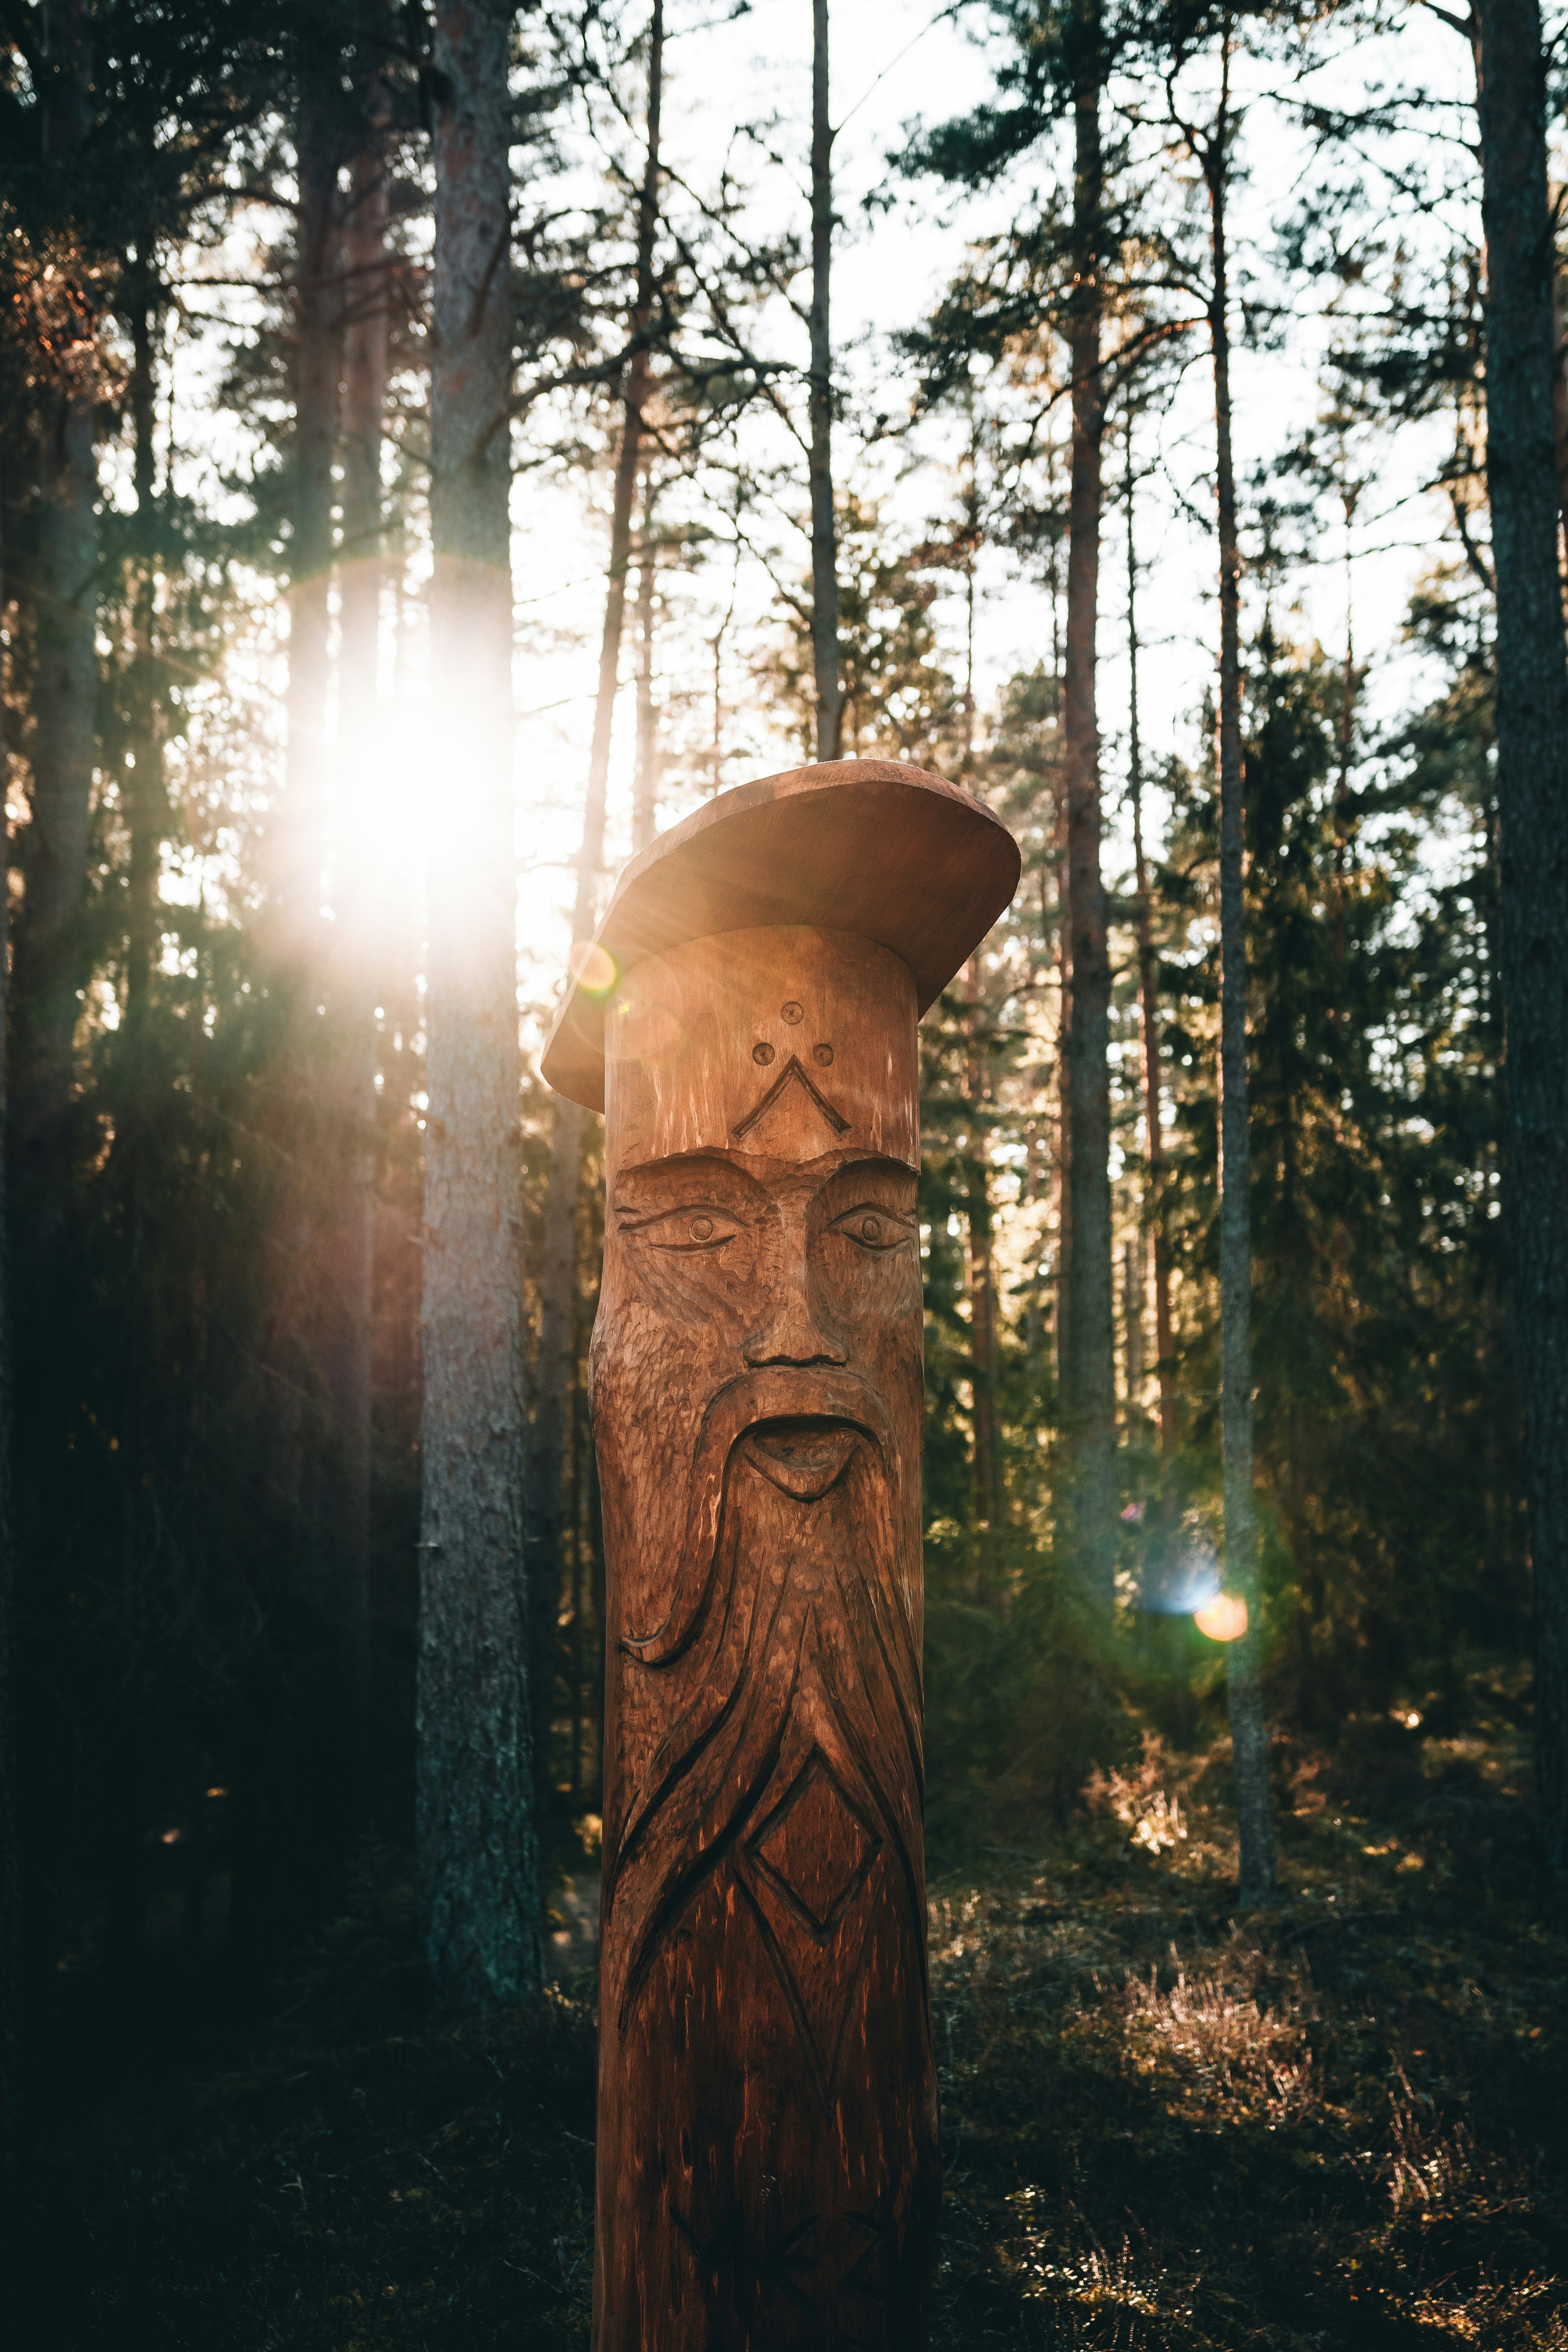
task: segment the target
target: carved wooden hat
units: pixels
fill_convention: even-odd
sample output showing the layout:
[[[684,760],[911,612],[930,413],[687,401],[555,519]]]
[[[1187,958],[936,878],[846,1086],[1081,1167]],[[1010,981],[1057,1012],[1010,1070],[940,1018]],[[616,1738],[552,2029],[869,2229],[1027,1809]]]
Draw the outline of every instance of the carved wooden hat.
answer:
[[[643,960],[689,941],[727,932],[778,926],[811,926],[865,937],[901,956],[914,975],[919,1013],[927,1010],[1009,903],[1018,884],[1021,856],[1011,834],[979,801],[929,772],[879,760],[854,760],[795,769],[727,791],[663,834],[626,866],[547,1040],[541,1070],[554,1090],[591,1109],[604,1108],[605,1011],[621,976]]]

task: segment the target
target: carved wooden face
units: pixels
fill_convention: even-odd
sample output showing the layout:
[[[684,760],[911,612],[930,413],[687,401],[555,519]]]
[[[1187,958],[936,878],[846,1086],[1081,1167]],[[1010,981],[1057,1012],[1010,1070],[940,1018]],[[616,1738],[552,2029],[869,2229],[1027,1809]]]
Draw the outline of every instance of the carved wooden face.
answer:
[[[920,1455],[922,1391],[915,982],[901,960],[861,939],[799,928],[705,938],[634,968],[606,1025],[607,1213],[604,1281],[592,1360],[607,1600],[598,2310],[623,2315],[622,2344],[647,2340],[637,2315],[672,2314],[668,2343],[826,2342],[828,2311],[887,2309],[886,2343],[924,2340],[918,2315],[937,2179],[935,2086],[930,2043],[921,1825]],[[807,2326],[780,2332],[772,2279],[784,2275]]]
[[[742,1441],[775,1485],[806,1501],[834,1483],[858,1440],[870,1446],[891,1490],[900,1554],[918,1531],[921,1361],[921,1284],[915,1202],[918,1132],[914,986],[907,967],[888,950],[847,935],[786,928],[723,935],[690,943],[633,970],[606,1025],[607,1218],[604,1286],[594,1350],[595,1432],[623,1474],[604,1479],[607,1511],[618,1492],[638,1496],[637,1522],[606,1529],[617,1577],[616,1612],[626,1648],[674,1616],[669,1639],[680,1637],[680,1561],[690,1538],[711,1547],[730,1452]]]

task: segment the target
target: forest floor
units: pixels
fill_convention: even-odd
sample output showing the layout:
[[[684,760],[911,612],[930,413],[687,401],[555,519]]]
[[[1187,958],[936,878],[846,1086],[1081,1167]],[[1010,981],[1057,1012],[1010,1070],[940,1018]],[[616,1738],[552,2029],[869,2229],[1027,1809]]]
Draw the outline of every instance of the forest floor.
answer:
[[[1224,1752],[1173,1758],[1149,1735],[1140,1766],[1095,1780],[1089,1811],[1068,1833],[981,1852],[935,1882],[931,1935],[946,2166],[933,2347],[1171,2347],[1568,2349],[1568,1898],[1531,1859],[1519,1710],[1500,1681],[1456,1738],[1397,1721],[1351,1727],[1331,1754],[1287,1743],[1279,1758],[1283,1897],[1277,1910],[1236,1921]],[[65,2058],[21,2221],[35,2323],[26,2351],[471,2352],[587,2344],[591,2253],[594,2053],[591,1975],[551,1993],[540,2012],[453,2025],[433,2018],[420,1995],[405,1879],[390,1856],[369,1856],[353,1913],[310,1949],[264,2024],[155,2036],[111,2077]]]

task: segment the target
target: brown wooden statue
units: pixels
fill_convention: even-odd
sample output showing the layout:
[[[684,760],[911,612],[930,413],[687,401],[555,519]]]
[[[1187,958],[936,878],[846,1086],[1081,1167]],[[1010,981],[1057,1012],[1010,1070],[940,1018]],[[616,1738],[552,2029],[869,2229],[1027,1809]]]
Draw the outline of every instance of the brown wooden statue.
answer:
[[[976,802],[919,770],[858,761],[805,769],[721,795],[628,866],[545,1055],[551,1084],[606,1115],[606,1244],[591,1385],[604,1511],[608,1619],[595,2338],[599,2352],[772,2352],[922,2346],[939,2180],[936,2090],[928,2002],[922,1837],[921,1445],[923,1390],[916,1022],[1012,897],[1019,865],[1013,839]]]

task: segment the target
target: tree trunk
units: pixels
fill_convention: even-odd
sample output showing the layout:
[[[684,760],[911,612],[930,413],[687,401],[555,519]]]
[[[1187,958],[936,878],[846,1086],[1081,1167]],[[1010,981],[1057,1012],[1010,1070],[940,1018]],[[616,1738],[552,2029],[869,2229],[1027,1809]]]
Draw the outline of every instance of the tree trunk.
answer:
[[[1230,46],[1228,29],[1224,44],[1221,96],[1215,131],[1203,156],[1211,208],[1213,278],[1209,316],[1215,403],[1217,517],[1220,551],[1219,775],[1221,962],[1220,1272],[1222,1339],[1223,1503],[1226,1586],[1246,1605],[1247,1627],[1226,1648],[1228,1711],[1232,1736],[1240,1853],[1239,1906],[1246,1909],[1271,1899],[1276,1874],[1268,1772],[1268,1737],[1262,1694],[1258,1528],[1254,1482],[1244,849],[1239,614],[1240,566],[1232,443],[1226,204],[1231,130],[1228,109]]]
[[[1478,89],[1487,260],[1486,345],[1489,489],[1497,589],[1498,779],[1500,821],[1500,946],[1507,1030],[1511,1242],[1534,1607],[1537,1798],[1544,1850],[1554,1870],[1568,1868],[1568,677],[1557,563],[1551,290],[1553,253],[1547,198],[1544,77],[1538,0],[1477,0]]]
[[[1552,275],[1553,363],[1552,377],[1552,406],[1557,495],[1564,552],[1568,556],[1568,332],[1563,317],[1563,278],[1554,263]]]
[[[19,1223],[33,1248],[32,1282],[48,1288],[64,1212],[71,1155],[73,1050],[78,1014],[79,926],[85,896],[99,681],[96,646],[98,541],[95,436],[100,386],[94,320],[84,295],[74,290],[75,334],[39,404],[36,654],[30,818],[25,843],[25,893],[16,927],[12,1090],[14,1155]],[[62,212],[71,208],[70,172],[88,126],[91,63],[86,0],[66,0],[50,14],[48,82],[42,111],[46,173],[58,184]]]
[[[332,550],[333,467],[339,428],[343,308],[339,257],[338,145],[323,105],[307,95],[300,101],[297,138],[299,199],[296,244],[294,404],[294,472],[289,562],[286,797],[275,854],[274,883],[280,898],[286,957],[297,980],[312,958],[323,856],[326,803],[326,708],[330,682],[329,600]]]
[[[1146,1306],[1146,1273],[1142,1233],[1128,1235],[1123,1246],[1123,1313],[1127,1403],[1130,1414],[1142,1412],[1142,1398],[1146,1376],[1144,1344],[1144,1319]]]
[[[1068,1329],[1071,1297],[1071,1201],[1068,1173],[1071,1159],[1070,1105],[1071,937],[1068,906],[1067,808],[1066,781],[1059,768],[1053,782],[1056,852],[1058,1040],[1056,1081],[1058,1103],[1057,1140],[1053,1181],[1058,1241],[1056,1292],[1055,1348],[1058,1425],[1064,1418],[1069,1353]],[[1061,1523],[1065,1537],[1070,1523],[1066,1465],[1070,1459],[1064,1441]]]
[[[20,1783],[16,1710],[16,1582],[11,1483],[12,1391],[9,1248],[0,1244],[0,2196],[13,2197],[19,2179],[24,2123],[23,2053],[26,2045],[24,1990]],[[7,1234],[6,1174],[8,959],[10,831],[6,815],[10,774],[5,726],[9,684],[5,647],[12,641],[8,627],[0,646],[0,840],[5,848],[4,887],[0,887],[0,1237]],[[4,544],[0,541],[0,624],[8,614]]]
[[[338,142],[325,101],[307,89],[299,96],[295,136],[299,198],[295,241],[292,492],[290,514],[286,772],[268,845],[271,982],[289,1003],[293,1025],[282,1078],[287,1098],[280,1113],[281,1178],[268,1244],[273,1258],[271,1325],[266,1349],[276,1402],[268,1472],[272,1496],[290,1527],[289,1541],[305,1547],[312,1534],[307,1479],[307,1402],[314,1387],[318,1312],[314,1188],[308,1174],[322,1073],[315,1013],[323,945],[321,916],[328,796],[325,732],[330,673],[329,601],[342,331],[337,200]],[[321,1773],[335,1769],[323,1756]]]
[[[382,457],[388,346],[387,187],[384,137],[389,109],[384,84],[377,79],[365,95],[365,142],[353,163],[342,247],[343,275],[342,542],[339,561],[340,626],[331,979],[332,1055],[329,1089],[333,1146],[331,1222],[323,1237],[321,1370],[329,1430],[321,1513],[328,1542],[344,1814],[351,1826],[359,1806],[369,1707],[369,1568],[375,1077],[376,924],[371,854],[378,815],[375,784],[381,604]]]
[[[969,1237],[973,1453],[973,1498],[976,1519],[994,1529],[1005,1523],[1005,1507],[996,1398],[999,1370],[999,1342],[991,1212],[986,1165],[976,1156],[968,1164],[967,1216]]]
[[[980,1033],[983,1014],[979,953],[975,953],[966,968],[969,1039],[965,1084],[973,1113],[965,1168],[969,1261],[973,1512],[976,1522],[995,1529],[1005,1518],[1005,1493],[998,1427],[997,1401],[1000,1354],[988,1172],[977,1113],[987,1093]]]
[[[130,840],[126,970],[126,1032],[132,1062],[132,1093],[139,1092],[146,1017],[159,947],[162,849],[167,825],[167,799],[162,767],[163,749],[153,666],[154,593],[157,561],[153,509],[155,471],[153,341],[156,292],[150,272],[142,267],[132,280],[129,310],[132,362],[127,394],[133,433],[132,481],[139,522],[143,525],[133,592],[132,668],[128,697],[133,768],[119,778]],[[144,1105],[138,1099],[125,1106],[138,1120]],[[142,1206],[139,1196],[132,1206],[139,1219]],[[144,260],[148,240],[139,240]]]
[[[829,43],[828,0],[813,0],[814,52],[811,175],[812,297],[810,312],[809,428],[809,477],[812,533],[813,601],[812,635],[815,678],[816,756],[820,762],[841,757],[842,708],[839,670],[837,544],[831,445],[832,408],[830,296],[833,219],[832,152],[835,136],[829,121]]]
[[[438,1998],[458,2007],[512,2001],[536,1991],[542,1978],[521,1515],[523,1490],[515,851],[512,759],[510,437],[513,310],[510,247],[510,34],[513,10],[501,0],[435,0],[433,50],[436,221],[431,323],[432,671],[438,687],[447,772],[454,796],[433,828],[428,876],[427,1106],[424,1235],[421,1588],[417,1677],[417,1839],[421,1922],[426,1957]]]
[[[1103,175],[1100,113],[1104,71],[1099,0],[1077,0],[1074,14],[1074,289],[1067,331],[1071,365],[1072,440],[1063,738],[1066,782],[1068,908],[1071,937],[1070,1012],[1068,1036],[1069,1249],[1063,1420],[1072,1562],[1086,1594],[1109,1612],[1114,1592],[1116,1498],[1115,1341],[1110,1156],[1109,1023],[1110,989],[1107,902],[1100,866],[1101,816],[1096,699],[1096,646],[1104,404],[1100,354],[1104,296],[1099,257],[1103,226]]]
[[[653,679],[657,554],[654,534],[656,491],[650,469],[645,468],[637,618],[637,752],[633,800],[633,853],[637,855],[650,844],[656,834],[658,772],[658,728],[653,693]]]
[[[76,982],[94,767],[99,675],[96,647],[98,540],[95,436],[100,382],[96,317],[86,287],[73,282],[60,289],[55,375],[38,387],[37,546],[32,588],[36,632],[28,824],[19,845],[25,891],[8,969],[10,836],[0,902],[0,2187],[17,2183],[31,2121],[30,2051],[23,2022],[41,1969],[47,1882],[36,1858],[37,1805],[23,1819],[26,1780],[19,1714],[27,1695],[16,1648],[22,1612],[12,1512],[11,1329],[18,1322],[36,1351],[27,1356],[34,1382],[50,1377],[58,1359],[49,1344],[71,1160]],[[89,123],[93,64],[86,0],[61,0],[42,24],[39,79],[42,176],[58,218],[74,210],[71,179]],[[0,652],[0,810],[9,778],[4,652]],[[40,1473],[47,1486],[68,1470],[64,1456]]]
[[[584,1111],[580,1106],[556,1096],[552,1108],[552,1152],[541,1270],[541,1313],[531,1451],[528,1538],[532,1686],[536,1694],[535,1799],[542,1819],[552,1791],[552,1734],[563,1568],[564,1423],[575,1275],[575,1221]],[[655,0],[650,27],[645,169],[639,204],[637,272],[622,434],[613,501],[610,556],[583,831],[578,856],[572,934],[574,950],[592,939],[597,884],[603,865],[607,775],[624,623],[633,511],[648,379],[647,336],[652,314],[654,247],[658,213],[659,134],[662,82],[663,0]]]
[[[1164,1204],[1164,1151],[1161,1110],[1157,965],[1153,944],[1152,918],[1142,825],[1142,784],[1139,698],[1139,641],[1136,614],[1137,566],[1134,533],[1134,478],[1129,425],[1127,501],[1128,624],[1130,682],[1129,774],[1134,850],[1141,1020],[1143,1049],[1147,1187],[1143,1218],[1152,1239],[1156,1356],[1162,1459],[1169,1465],[1176,1445],[1176,1402],[1171,1307],[1170,1255]]]

